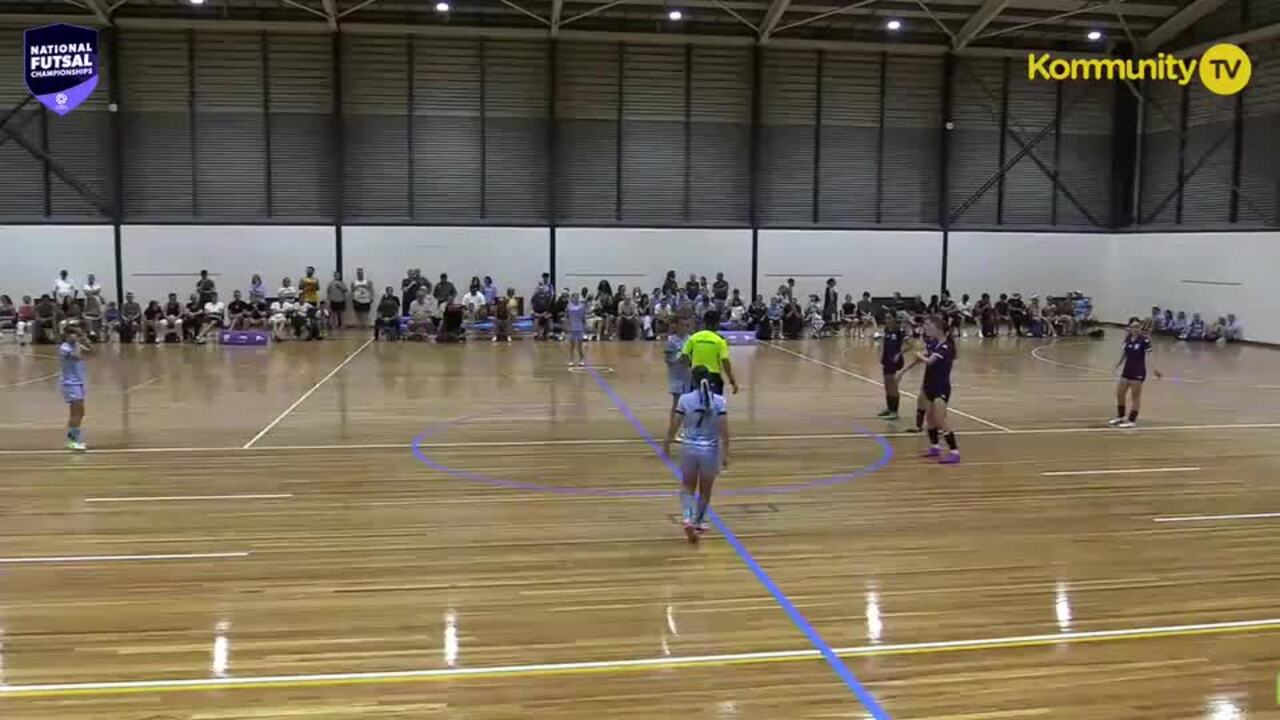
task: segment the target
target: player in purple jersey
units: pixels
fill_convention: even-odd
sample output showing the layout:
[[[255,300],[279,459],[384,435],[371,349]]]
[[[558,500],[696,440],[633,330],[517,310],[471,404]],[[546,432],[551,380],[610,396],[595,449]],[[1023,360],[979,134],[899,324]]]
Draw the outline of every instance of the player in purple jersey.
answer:
[[[881,340],[881,360],[886,401],[886,408],[877,416],[890,421],[897,421],[900,398],[898,384],[898,372],[904,368],[903,346],[905,334],[899,326],[897,316],[891,312],[886,315],[884,331]]]
[[[1108,422],[1111,427],[1134,428],[1140,411],[1143,386],[1148,372],[1148,357],[1153,351],[1151,340],[1151,321],[1144,322],[1136,317],[1131,317],[1121,356],[1116,365],[1116,369],[1121,369],[1121,375],[1116,387],[1117,409],[1116,416]],[[1151,364],[1151,369],[1156,378],[1162,378],[1162,373]],[[1126,394],[1131,400],[1130,409],[1126,417]]]
[[[906,372],[916,365],[925,364],[925,370],[921,395],[926,412],[926,425],[931,446],[923,457],[930,458],[940,458],[940,464],[951,464],[959,462],[960,456],[954,431],[949,426],[947,414],[952,388],[951,373],[956,354],[956,346],[946,317],[935,315],[925,319],[924,331],[929,341],[925,351],[917,354],[916,359],[902,373]],[[946,441],[949,450],[944,454],[939,445],[940,438]]]

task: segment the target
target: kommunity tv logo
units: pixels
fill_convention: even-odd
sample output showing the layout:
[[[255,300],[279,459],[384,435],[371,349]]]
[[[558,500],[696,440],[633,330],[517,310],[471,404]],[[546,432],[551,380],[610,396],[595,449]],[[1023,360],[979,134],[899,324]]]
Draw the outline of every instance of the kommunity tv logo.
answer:
[[[1248,55],[1238,46],[1231,44],[1218,44],[1209,48],[1198,58],[1183,59],[1171,54],[1162,53],[1150,58],[1070,58],[1054,57],[1050,52],[1028,54],[1027,72],[1029,80],[1070,81],[1106,80],[1174,82],[1181,86],[1187,86],[1197,78],[1212,93],[1227,96],[1236,94],[1245,88],[1251,78],[1252,64]]]

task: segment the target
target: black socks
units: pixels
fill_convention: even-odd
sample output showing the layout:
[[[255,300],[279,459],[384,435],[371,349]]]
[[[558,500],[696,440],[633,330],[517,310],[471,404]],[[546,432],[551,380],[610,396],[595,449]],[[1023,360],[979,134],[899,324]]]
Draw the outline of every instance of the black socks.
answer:
[[[1128,419],[1131,422],[1136,422],[1139,414],[1139,411],[1135,409],[1129,412]]]
[[[954,432],[947,432],[945,436],[945,440],[949,449],[952,451],[956,451],[958,447],[957,441]]]
[[[898,412],[900,403],[900,395],[894,395],[892,396],[886,396],[887,408],[892,412],[896,414]]]
[[[936,428],[930,428],[928,431],[928,437],[931,444],[935,446],[939,443],[939,430]]]
[[[917,409],[916,414],[916,429],[919,430],[923,429],[925,414],[926,416],[926,411],[922,409]]]
[[[1117,405],[1117,412],[1115,417],[1120,418],[1125,417],[1126,407],[1123,403]]]

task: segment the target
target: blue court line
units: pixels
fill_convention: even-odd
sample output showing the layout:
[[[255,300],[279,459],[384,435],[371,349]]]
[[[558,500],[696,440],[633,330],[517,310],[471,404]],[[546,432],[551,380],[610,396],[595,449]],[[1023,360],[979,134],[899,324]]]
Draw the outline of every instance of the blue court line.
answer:
[[[708,506],[707,512],[714,525],[756,578],[782,607],[795,626],[803,633],[868,712],[876,720],[890,720],[890,716],[801,612],[766,572],[718,514]],[[681,479],[680,471],[630,408],[626,402],[592,366],[588,366],[588,370],[598,385],[677,479]]]

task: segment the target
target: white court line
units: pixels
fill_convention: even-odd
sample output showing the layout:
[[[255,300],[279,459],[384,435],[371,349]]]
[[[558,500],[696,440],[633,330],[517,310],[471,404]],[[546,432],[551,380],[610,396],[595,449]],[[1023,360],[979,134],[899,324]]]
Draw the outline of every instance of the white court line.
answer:
[[[334,685],[386,681],[508,676],[734,664],[821,658],[821,653],[815,649],[630,659],[416,670],[283,675],[27,685],[0,685],[0,696],[24,696],[176,690],[187,689],[198,690],[279,686]],[[832,649],[837,656],[849,657],[1044,646],[1107,640],[1150,639],[1260,629],[1280,629],[1280,618],[1270,619],[1080,632],[1069,632],[948,641],[854,646]]]
[[[250,449],[264,436],[325,383],[340,371],[360,353],[373,342],[373,338],[369,338],[362,345],[352,352],[337,366],[307,391],[274,420],[244,445],[242,449]]]
[[[113,503],[136,502],[187,501],[231,500],[250,499],[284,499],[293,498],[293,494],[234,494],[232,495],[175,496],[144,496],[122,497],[91,497],[85,498],[85,503]]]
[[[1161,523],[1186,522],[1194,522],[1228,520],[1260,519],[1271,518],[1280,518],[1280,512],[1272,512],[1268,513],[1231,514],[1223,515],[1176,516],[1154,518],[1154,522]]]
[[[27,380],[4,385],[0,385],[0,390],[14,388],[37,383],[59,377],[60,373],[53,373],[50,374]]]
[[[411,443],[396,443],[293,445],[259,445],[249,449],[241,446],[196,447],[118,448],[91,449],[78,455],[206,453],[260,454],[276,451],[358,450],[394,450],[411,448]],[[1280,423],[1241,423],[1234,424],[1177,425],[1159,426],[1146,425],[1139,428],[1122,430],[1108,427],[1083,427],[976,430],[966,431],[966,436],[989,436],[1056,434],[1106,433],[1124,437],[1157,432],[1272,429],[1280,429]],[[513,441],[464,441],[420,444],[422,449],[451,449],[524,447],[545,446],[640,445],[646,442],[636,438],[607,439],[564,439]],[[735,442],[770,442],[774,441],[872,439],[870,435],[859,433],[827,433],[822,434],[770,435],[734,437]],[[70,455],[67,450],[34,449],[30,450],[0,450],[0,456],[17,456]],[[878,435],[887,438],[919,437],[921,433],[891,432]]]
[[[0,564],[38,564],[112,562],[136,561],[177,560],[210,559],[248,557],[250,552],[221,552],[215,553],[132,555],[67,556],[56,556],[13,558],[0,558]]]
[[[1115,376],[1114,372],[1106,371],[1091,367],[1068,363],[1048,358],[1043,357],[1038,353],[1045,349],[1056,345],[1063,346],[1088,344],[1090,341],[1076,341],[1058,344],[1056,342],[1034,348],[1030,351],[1030,355],[1035,359],[1042,362],[1054,365],[1102,375]]]
[[[1175,472],[1191,472],[1201,470],[1201,467],[1182,467],[1142,468],[1063,471],[1042,472],[1041,476],[1072,476],[1118,474],[1170,473]]]
[[[768,342],[760,343],[760,344],[789,354],[854,378],[879,386],[884,387],[883,382],[861,375],[840,367]],[[997,424],[971,414],[966,413],[949,406],[948,413],[967,418],[1004,432],[1013,432],[1008,428]],[[917,395],[901,389],[900,394],[915,399]]]

